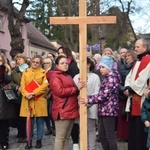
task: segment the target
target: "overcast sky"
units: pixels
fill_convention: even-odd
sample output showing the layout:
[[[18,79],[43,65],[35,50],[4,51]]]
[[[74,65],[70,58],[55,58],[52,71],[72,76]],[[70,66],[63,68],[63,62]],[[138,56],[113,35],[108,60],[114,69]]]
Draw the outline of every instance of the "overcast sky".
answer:
[[[137,5],[141,6],[143,11],[135,13],[135,14],[130,15],[130,19],[132,22],[132,24],[136,33],[150,33],[150,15],[149,11],[150,5],[150,0],[136,0],[137,4]]]

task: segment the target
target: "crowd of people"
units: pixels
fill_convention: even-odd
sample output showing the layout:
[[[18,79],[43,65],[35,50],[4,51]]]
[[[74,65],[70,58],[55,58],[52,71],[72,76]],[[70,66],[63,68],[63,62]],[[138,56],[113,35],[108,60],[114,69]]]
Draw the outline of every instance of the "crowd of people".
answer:
[[[42,148],[42,140],[44,135],[49,136],[51,133],[55,137],[54,150],[68,150],[68,142],[71,136],[73,146],[73,150],[80,150],[80,145],[79,140],[80,134],[79,123],[79,109],[80,103],[86,104],[87,108],[87,114],[88,126],[87,130],[88,140],[88,150],[96,150],[96,141],[101,142],[102,148],[105,150],[117,150],[117,142],[128,142],[128,150],[148,150],[150,147],[150,101],[150,52],[147,41],[144,39],[138,39],[135,43],[135,50],[127,50],[126,48],[122,48],[117,52],[108,47],[103,50],[103,54],[101,55],[97,53],[93,56],[90,52],[87,52],[87,68],[83,71],[87,71],[87,81],[81,81],[79,75],[80,70],[79,57],[76,53],[74,53],[66,46],[59,47],[56,55],[49,53],[44,58],[40,55],[36,55],[31,58],[27,57],[20,53],[15,56],[13,60],[10,63],[2,52],[0,54],[0,143],[3,150],[9,149],[9,127],[12,126],[17,128],[18,134],[17,132],[18,143],[26,143],[25,149],[30,149],[33,147],[32,142],[33,136],[36,134],[36,145],[33,146],[37,149]],[[12,102],[9,102],[2,88],[9,84],[17,96],[16,100]],[[79,96],[81,89],[85,87],[87,85],[87,100]],[[30,132],[27,126],[27,119],[30,113],[30,125],[31,123]],[[44,133],[44,124],[48,130]],[[34,130],[34,124],[36,124],[36,133]],[[32,87],[32,84],[36,84],[36,87]],[[33,88],[28,89],[29,86]]]

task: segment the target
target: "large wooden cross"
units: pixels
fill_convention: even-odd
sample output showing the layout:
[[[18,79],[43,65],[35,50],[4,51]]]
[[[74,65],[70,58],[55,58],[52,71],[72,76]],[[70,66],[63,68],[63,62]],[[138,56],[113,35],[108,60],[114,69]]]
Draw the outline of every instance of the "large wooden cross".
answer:
[[[80,63],[80,80],[85,81],[86,83],[87,79],[86,67],[87,61],[86,63],[87,58],[86,54],[87,36],[87,24],[112,24],[116,23],[116,16],[86,16],[87,13],[86,8],[87,8],[86,4],[86,0],[79,0],[79,16],[77,17],[50,17],[50,24],[56,24],[54,25],[63,24],[78,24],[79,26],[79,42],[80,49],[79,47]],[[85,104],[80,104],[80,150],[87,150],[87,106],[83,105]],[[80,97],[87,99],[87,91],[86,87],[80,90]]]

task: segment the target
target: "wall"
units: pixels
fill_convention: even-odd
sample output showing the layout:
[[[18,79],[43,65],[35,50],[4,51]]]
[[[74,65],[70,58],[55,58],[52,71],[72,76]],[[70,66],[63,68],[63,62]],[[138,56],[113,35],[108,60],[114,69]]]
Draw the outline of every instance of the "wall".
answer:
[[[8,24],[7,15],[3,14],[5,13],[0,12],[0,20],[2,21],[0,21],[2,25],[2,29],[0,31],[0,49],[4,49],[8,51],[5,52],[7,58],[10,60],[11,60],[11,57],[9,53],[11,49],[10,44],[11,40],[8,28]],[[25,44],[24,54],[27,55],[27,47],[28,43],[27,36],[27,28],[25,23],[23,23],[21,28],[22,36],[23,40],[24,38],[24,46]]]

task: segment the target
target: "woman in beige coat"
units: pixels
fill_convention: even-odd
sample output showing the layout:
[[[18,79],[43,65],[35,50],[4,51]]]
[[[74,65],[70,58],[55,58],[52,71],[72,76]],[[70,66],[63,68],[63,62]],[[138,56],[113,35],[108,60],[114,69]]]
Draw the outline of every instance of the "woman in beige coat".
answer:
[[[45,70],[41,68],[42,61],[42,57],[38,55],[37,55],[32,58],[31,68],[26,69],[23,73],[22,75],[21,84],[21,90],[22,96],[23,96],[21,105],[20,116],[25,117],[29,116],[28,115],[28,111],[27,109],[29,105],[31,108],[31,115],[32,119],[31,120],[32,124],[31,133],[31,141],[32,141],[33,129],[34,121],[36,118],[37,134],[37,140],[35,148],[41,148],[42,146],[41,140],[42,140],[44,129],[44,117],[46,117],[48,115],[47,110],[47,102],[45,98],[44,97],[48,84],[46,77]],[[26,86],[34,80],[39,86],[40,87],[35,88],[32,92],[27,91]],[[25,148],[26,149],[30,149],[32,146],[32,144],[30,146],[28,142]],[[32,87],[34,86],[29,86]]]

